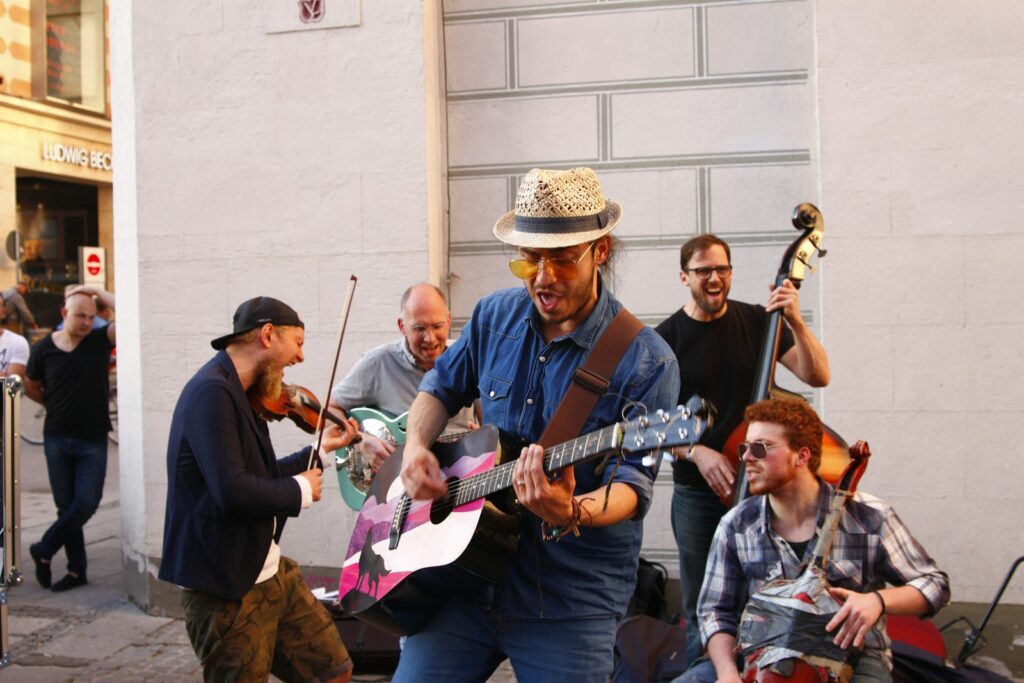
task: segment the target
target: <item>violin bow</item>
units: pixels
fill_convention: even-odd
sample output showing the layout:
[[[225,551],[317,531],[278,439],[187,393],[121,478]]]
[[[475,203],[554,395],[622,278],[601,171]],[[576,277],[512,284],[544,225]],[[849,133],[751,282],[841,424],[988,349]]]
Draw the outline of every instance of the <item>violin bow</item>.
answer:
[[[330,394],[333,387],[343,338],[350,310],[355,287],[358,278],[353,274],[350,278],[343,306],[336,344],[336,348],[327,390],[321,403],[318,424],[317,438],[314,450],[311,452],[307,469],[313,469],[314,457],[318,457],[320,452],[324,429],[326,425],[325,416],[330,399]]]

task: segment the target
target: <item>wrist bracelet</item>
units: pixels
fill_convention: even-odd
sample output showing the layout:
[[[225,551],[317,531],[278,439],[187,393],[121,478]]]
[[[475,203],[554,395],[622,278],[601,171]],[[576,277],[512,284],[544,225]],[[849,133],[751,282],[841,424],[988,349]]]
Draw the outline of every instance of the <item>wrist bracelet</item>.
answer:
[[[542,519],[541,524],[541,536],[544,541],[558,541],[562,538],[571,533],[576,536],[580,536],[579,527],[583,510],[583,503],[571,497],[572,515],[568,523],[561,526],[552,526]]]
[[[887,610],[886,609],[886,604],[883,598],[878,590],[871,591],[878,599],[880,603],[882,608],[880,616],[885,615]]]
[[[695,463],[695,457],[696,445],[691,445],[685,456],[685,460],[691,463]]]

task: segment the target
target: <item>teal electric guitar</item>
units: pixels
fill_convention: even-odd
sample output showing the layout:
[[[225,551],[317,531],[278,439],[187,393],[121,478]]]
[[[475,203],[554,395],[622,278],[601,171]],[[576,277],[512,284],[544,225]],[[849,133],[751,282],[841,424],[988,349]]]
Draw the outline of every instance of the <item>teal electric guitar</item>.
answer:
[[[364,458],[361,449],[355,446],[341,448],[335,451],[335,462],[341,495],[350,509],[358,512],[361,508],[373,480],[374,472]],[[357,407],[345,412],[359,423],[360,431],[397,446],[405,443],[408,411],[394,417],[383,411],[368,407]],[[450,443],[461,439],[468,431],[443,434],[437,441],[443,443]]]

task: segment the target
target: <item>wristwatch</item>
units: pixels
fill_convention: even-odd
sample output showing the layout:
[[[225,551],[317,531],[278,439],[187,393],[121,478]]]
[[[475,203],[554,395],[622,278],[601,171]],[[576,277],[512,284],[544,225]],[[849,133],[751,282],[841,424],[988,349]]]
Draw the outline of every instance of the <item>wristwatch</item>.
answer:
[[[691,445],[685,456],[685,460],[691,463],[695,463],[695,457],[696,445]]]

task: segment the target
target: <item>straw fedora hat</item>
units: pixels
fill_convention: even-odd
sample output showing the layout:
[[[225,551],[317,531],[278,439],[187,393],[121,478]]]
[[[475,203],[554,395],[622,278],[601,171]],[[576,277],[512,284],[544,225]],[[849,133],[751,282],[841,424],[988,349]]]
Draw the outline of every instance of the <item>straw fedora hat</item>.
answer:
[[[532,169],[524,178],[518,189],[514,210],[503,215],[494,225],[493,233],[501,241],[518,247],[535,248],[561,248],[592,241],[607,234],[617,226],[622,214],[621,206],[616,201],[606,200],[596,174],[591,168],[580,167],[568,170]]]

